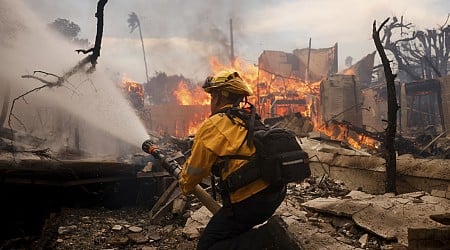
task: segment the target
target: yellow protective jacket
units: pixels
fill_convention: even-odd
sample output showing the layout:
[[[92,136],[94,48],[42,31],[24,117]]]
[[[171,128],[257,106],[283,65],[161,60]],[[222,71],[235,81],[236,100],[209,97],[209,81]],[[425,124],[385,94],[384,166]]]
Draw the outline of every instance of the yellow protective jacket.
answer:
[[[187,160],[183,166],[180,179],[179,181],[182,193],[186,195],[192,192],[193,188],[200,183],[202,179],[210,175],[212,166],[218,160],[220,156],[235,155],[239,155],[250,156],[254,154],[255,150],[254,146],[248,147],[247,143],[243,143],[246,137],[247,130],[241,125],[243,121],[235,116],[235,124],[223,113],[218,113],[205,120],[195,135],[191,155]],[[230,194],[230,199],[232,203],[239,202],[268,187],[269,183],[259,179],[241,188]],[[222,178],[225,179],[232,173],[244,165],[248,161],[240,159],[229,159],[228,168],[222,169]]]

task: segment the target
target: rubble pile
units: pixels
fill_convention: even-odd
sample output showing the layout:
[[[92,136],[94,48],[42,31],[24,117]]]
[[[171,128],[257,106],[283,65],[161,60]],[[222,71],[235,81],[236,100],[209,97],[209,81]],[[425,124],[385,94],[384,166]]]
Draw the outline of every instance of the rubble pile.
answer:
[[[343,199],[351,191],[340,181],[331,179],[326,176],[306,178],[304,182],[296,184],[288,184],[288,194],[284,203],[277,212],[283,219],[291,230],[299,233],[301,240],[302,247],[309,246],[307,249],[343,249],[393,249],[395,244],[384,240],[380,237],[365,230],[359,227],[355,222],[348,218],[340,216],[336,216],[326,213],[321,213],[307,208],[301,204],[319,198],[336,198]],[[308,242],[309,237],[319,239],[320,244]],[[304,232],[311,232],[311,235],[305,235]]]
[[[158,249],[195,249],[196,242],[187,240],[182,231],[185,219],[181,216],[176,218],[168,219],[162,224],[153,224],[149,218],[148,208],[140,207],[128,207],[115,210],[103,208],[86,209],[68,208],[63,209],[58,215],[54,214],[46,223],[41,238],[33,243],[33,247],[40,249],[139,249],[145,250]]]
[[[430,211],[438,208],[437,198],[433,198],[424,192],[419,192],[400,196],[390,195],[371,195],[356,190],[350,191],[341,181],[331,179],[326,176],[308,177],[304,182],[288,184],[287,197],[270,221],[256,229],[264,232],[264,228],[283,228],[305,249],[406,249],[405,244],[400,244],[398,238],[405,242],[405,233],[401,227],[384,235],[382,227],[378,227],[379,222],[377,218],[371,218],[378,221],[372,223],[370,216],[360,215],[354,216],[365,209],[379,209],[370,212],[371,214],[382,213],[390,219],[388,212],[397,209],[414,211],[413,207],[418,204]],[[149,206],[137,206],[108,209],[103,207],[87,208],[64,208],[47,218],[40,237],[13,239],[1,244],[0,249],[138,249],[146,250],[167,249],[195,249],[199,237],[209,218],[208,210],[191,194],[187,198],[183,209],[177,208],[167,209],[162,217],[156,221],[152,220]]]
[[[54,214],[47,220],[40,238],[33,241],[33,246],[46,249],[141,249],[145,250],[156,249],[194,249],[198,240],[198,236],[188,235],[185,224],[195,212],[201,210],[201,205],[194,196],[190,196],[184,213],[178,214],[167,212],[163,218],[157,222],[151,221],[148,207],[126,207],[114,210],[107,209],[102,207],[90,209],[70,208],[62,209],[60,213]],[[305,182],[296,184],[289,184],[288,193],[285,204],[289,204],[292,210],[294,206],[297,212],[290,212],[288,216],[303,214],[305,221],[321,228],[322,233],[338,237],[346,243],[360,245],[360,237],[368,233],[362,231],[350,220],[321,214],[313,211],[309,211],[300,205],[304,202],[319,197],[339,197],[345,195],[350,191],[340,182],[324,177],[308,178]],[[373,236],[364,236],[366,249],[379,249],[379,240]],[[12,247],[20,249],[17,241],[10,241],[4,248]]]
[[[345,195],[351,191],[344,185],[344,183],[338,180],[333,180],[324,175],[325,176],[319,177],[310,177],[304,180],[304,182],[296,184],[288,184],[288,197],[295,200],[300,203],[316,198],[321,197],[341,197]]]

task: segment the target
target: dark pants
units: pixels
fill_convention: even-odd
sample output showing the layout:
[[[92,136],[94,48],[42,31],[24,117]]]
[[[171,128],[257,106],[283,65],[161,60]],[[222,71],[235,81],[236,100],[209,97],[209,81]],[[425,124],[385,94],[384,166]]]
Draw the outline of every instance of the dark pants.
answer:
[[[225,208],[221,208],[210,220],[202,234],[197,246],[197,250],[214,249],[238,249],[239,247],[243,247],[241,243],[240,235],[252,229],[254,226],[262,223],[271,217],[283,200],[286,194],[286,187],[284,186],[279,188],[269,188],[258,193],[240,202],[231,205],[232,213]]]

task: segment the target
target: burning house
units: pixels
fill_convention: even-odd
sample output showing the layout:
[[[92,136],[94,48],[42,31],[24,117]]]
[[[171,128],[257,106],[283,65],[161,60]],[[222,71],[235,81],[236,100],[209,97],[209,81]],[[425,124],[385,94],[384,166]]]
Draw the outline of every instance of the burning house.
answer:
[[[134,108],[139,109],[143,107],[144,105],[144,89],[143,85],[130,80],[124,79],[121,84],[121,88],[123,89],[125,95],[130,102]]]
[[[335,73],[337,69],[336,59],[337,55],[337,44],[330,48],[313,50],[309,53],[305,53],[305,50],[295,50],[292,54],[279,51],[264,51],[259,58],[259,66],[244,63],[237,58],[234,62],[234,68],[242,72],[242,76],[256,95],[251,97],[250,101],[255,104],[263,119],[282,116],[293,113],[300,113],[306,117],[311,117],[311,106],[317,97],[319,86],[319,81],[331,73]],[[151,129],[159,132],[181,137],[194,133],[196,129],[209,114],[209,96],[201,90],[200,84],[193,84],[181,79],[170,91],[164,91],[170,93],[169,101],[162,103],[155,103],[144,108],[141,115]],[[213,72],[217,72],[230,66],[223,65],[215,58],[211,58],[210,63]],[[307,82],[305,78],[307,74],[311,75],[310,79],[315,82]],[[311,69],[305,72],[309,61]]]
[[[329,75],[337,72],[337,43],[333,47],[318,49],[297,49],[290,53],[278,51],[264,51],[260,56],[258,60],[258,76],[256,88],[258,109],[263,117],[273,117],[292,113],[299,112],[308,117],[312,115],[311,105],[315,102],[318,96],[320,81]]]
[[[263,119],[280,117],[297,113],[303,117],[313,120],[317,129],[332,118],[348,121],[357,126],[362,127],[360,83],[361,79],[366,85],[369,80],[373,64],[374,53],[369,55],[342,74],[337,74],[337,56],[338,48],[336,43],[333,47],[314,49],[308,48],[295,50],[291,53],[266,50],[259,57],[257,66],[245,64],[237,58],[234,63],[234,68],[242,72],[244,79],[250,86],[255,94],[250,101],[255,103],[257,110]],[[181,137],[194,133],[196,129],[209,114],[209,96],[200,89],[200,84],[195,85],[182,79],[178,79],[178,84],[162,84],[167,88],[171,85],[173,89],[163,91],[169,101],[153,104],[145,107],[142,111],[141,117],[146,121],[148,128],[159,132]],[[222,64],[215,58],[211,58],[210,63],[213,73],[228,67]],[[338,87],[340,95],[334,95],[331,85]],[[359,112],[348,112],[349,107],[356,108]],[[340,97],[341,103],[336,105]],[[152,84],[154,89],[158,84]],[[349,119],[351,113],[354,117]]]

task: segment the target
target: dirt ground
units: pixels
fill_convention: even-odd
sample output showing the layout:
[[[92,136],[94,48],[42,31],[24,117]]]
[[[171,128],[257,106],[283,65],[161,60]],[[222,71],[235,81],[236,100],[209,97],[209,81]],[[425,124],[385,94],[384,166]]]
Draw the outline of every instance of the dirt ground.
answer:
[[[194,249],[198,239],[189,239],[182,231],[190,214],[201,206],[194,197],[189,197],[185,212],[179,215],[168,212],[159,223],[152,223],[150,219],[150,207],[136,206],[130,206],[117,209],[108,209],[103,207],[83,208],[62,208],[60,212],[52,214],[46,221],[41,235],[37,237],[12,239],[6,242],[0,249],[125,249],[137,249],[141,250],[160,249]],[[402,249],[397,247],[395,242],[388,242],[358,227],[350,220],[309,211],[299,205],[304,202],[319,197],[339,197],[344,196],[349,192],[342,183],[326,178],[311,178],[300,184],[289,185],[286,203],[294,207],[306,216],[308,224],[320,229],[318,231],[334,238],[347,245],[351,249]]]

